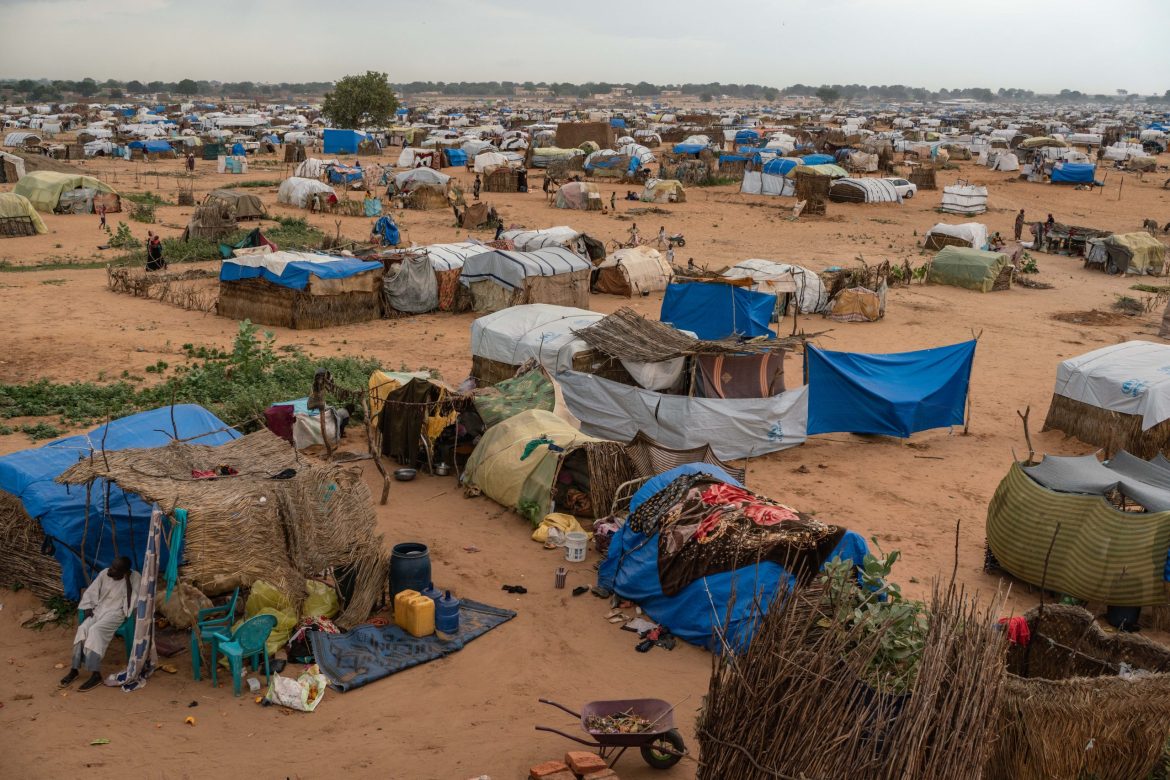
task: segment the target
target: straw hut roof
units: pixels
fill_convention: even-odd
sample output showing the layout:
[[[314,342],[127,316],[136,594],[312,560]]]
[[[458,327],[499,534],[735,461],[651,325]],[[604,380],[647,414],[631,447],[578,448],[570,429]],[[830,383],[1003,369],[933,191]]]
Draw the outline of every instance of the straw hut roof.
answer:
[[[367,618],[381,592],[386,566],[381,536],[375,533],[376,521],[372,498],[359,473],[305,458],[266,429],[215,447],[175,441],[164,447],[105,452],[77,463],[56,479],[64,485],[83,485],[102,478],[159,506],[169,515],[177,508],[187,509],[188,520],[180,578],[212,596],[263,579],[285,592],[296,605],[305,597],[305,578],[317,576],[331,568],[346,568],[357,573],[353,597],[336,623],[347,630]],[[220,466],[234,467],[238,474],[214,479],[194,478],[193,472],[215,469]]]

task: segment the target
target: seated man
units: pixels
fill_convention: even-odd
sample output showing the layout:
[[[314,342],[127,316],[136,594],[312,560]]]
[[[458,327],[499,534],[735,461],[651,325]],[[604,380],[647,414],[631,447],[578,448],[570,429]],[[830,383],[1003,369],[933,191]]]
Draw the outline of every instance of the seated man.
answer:
[[[70,672],[61,680],[61,687],[68,686],[77,677],[82,666],[93,674],[80,687],[79,691],[90,691],[102,682],[100,671],[102,658],[117,630],[134,609],[140,577],[138,573],[132,571],[129,558],[122,556],[115,559],[108,568],[100,572],[83,594],[78,607],[85,615],[75,634]]]

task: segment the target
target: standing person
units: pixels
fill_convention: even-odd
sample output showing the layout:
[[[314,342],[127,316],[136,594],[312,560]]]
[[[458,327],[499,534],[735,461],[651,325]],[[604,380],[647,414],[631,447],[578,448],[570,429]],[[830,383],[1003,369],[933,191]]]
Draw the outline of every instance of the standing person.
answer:
[[[1014,221],[1014,237],[1017,242],[1021,240],[1023,227],[1026,221],[1025,213],[1025,209],[1020,209]]]
[[[186,160],[186,168],[189,173],[193,173],[195,168],[195,158],[193,153],[188,152]]]
[[[500,241],[504,232],[504,225],[502,220],[497,222],[495,235],[494,238],[495,241]]]
[[[668,265],[673,267],[675,255],[675,253],[673,245],[669,245],[666,254],[667,261]]]
[[[100,220],[99,228],[103,230],[107,230],[106,208],[104,204],[100,204],[98,208],[98,212]]]
[[[1045,233],[1050,232],[1054,227],[1056,223],[1053,214],[1049,213],[1046,220],[1045,225]]]
[[[480,194],[482,183],[479,175],[477,174],[473,183],[473,197],[477,202],[480,198]]]
[[[610,208],[611,212],[616,214],[616,191],[612,191],[610,199]]]
[[[667,240],[664,226],[660,226],[657,237],[658,247],[660,250],[669,245]]]
[[[628,246],[632,247],[637,246],[640,242],[640,234],[636,222],[634,222],[629,230],[629,241]]]
[[[161,238],[152,231],[148,231],[148,239],[146,247],[147,254],[146,271],[152,271],[165,270],[167,266],[166,262],[163,257]]]
[[[101,683],[101,661],[118,628],[133,611],[141,575],[132,571],[130,559],[122,556],[115,559],[109,567],[100,572],[82,595],[78,608],[85,616],[75,632],[70,672],[59,682],[62,687],[70,685],[77,677],[82,666],[92,674],[79,688],[83,692],[91,690]]]
[[[522,193],[527,193],[528,189],[527,170],[522,167],[518,172],[518,191]]]

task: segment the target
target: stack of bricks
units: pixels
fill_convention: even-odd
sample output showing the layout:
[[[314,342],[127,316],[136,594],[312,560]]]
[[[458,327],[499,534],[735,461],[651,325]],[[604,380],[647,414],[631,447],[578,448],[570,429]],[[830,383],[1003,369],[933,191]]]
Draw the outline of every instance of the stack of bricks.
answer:
[[[583,751],[569,751],[565,756],[563,761],[548,761],[532,767],[529,772],[529,780],[620,780],[618,775],[609,767],[606,761],[594,753]]]

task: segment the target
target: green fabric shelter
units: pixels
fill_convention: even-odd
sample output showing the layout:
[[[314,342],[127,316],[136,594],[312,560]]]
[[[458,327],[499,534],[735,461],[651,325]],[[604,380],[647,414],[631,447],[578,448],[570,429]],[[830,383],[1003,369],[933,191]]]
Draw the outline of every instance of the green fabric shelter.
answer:
[[[927,275],[927,282],[954,286],[984,292],[991,292],[997,278],[1009,262],[1008,256],[1002,253],[988,252],[966,247],[946,246],[935,255]]]
[[[35,171],[25,174],[12,191],[27,198],[38,211],[51,213],[56,209],[63,194],[67,191],[82,188],[94,190],[98,192],[111,193],[115,192],[110,186],[91,176],[70,174],[51,171]]]
[[[1170,542],[1170,512],[1135,513],[1116,510],[1103,496],[1058,492],[1046,488],[1029,477],[1018,463],[1014,463],[989,503],[986,527],[987,544],[1003,569],[1025,582],[1084,600],[1118,606],[1148,606],[1168,603],[1164,576]],[[1045,560],[1050,544],[1053,548],[1045,575]]]

